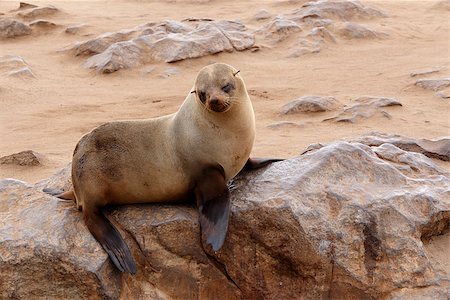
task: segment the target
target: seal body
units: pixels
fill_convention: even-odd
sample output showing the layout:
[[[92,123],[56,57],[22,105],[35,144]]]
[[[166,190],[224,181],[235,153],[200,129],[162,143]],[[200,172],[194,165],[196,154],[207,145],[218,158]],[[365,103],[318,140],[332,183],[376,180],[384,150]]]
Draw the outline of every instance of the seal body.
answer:
[[[83,208],[92,205],[122,204],[176,201],[188,196],[194,180],[204,165],[219,164],[224,168],[226,182],[234,177],[244,166],[251,152],[255,134],[255,124],[252,106],[244,89],[243,97],[225,113],[212,113],[200,105],[194,94],[189,94],[177,113],[170,115],[148,120],[112,122],[101,125],[83,137],[78,144],[74,152],[72,168],[72,179],[78,207]]]
[[[278,159],[249,159],[255,136],[255,121],[253,108],[244,83],[237,70],[227,64],[214,64],[204,67],[198,74],[194,86],[177,112],[171,115],[146,120],[120,121],[103,124],[81,138],[74,151],[72,166],[72,176],[73,190],[59,194],[59,198],[75,200],[78,208],[83,211],[83,218],[89,230],[101,245],[119,270],[135,273],[137,269],[128,247],[115,227],[102,212],[103,207],[110,205],[176,201],[195,197],[198,208],[203,241],[215,251],[220,249],[226,236],[230,211],[230,194],[227,183],[245,166],[249,168],[258,168]],[[52,194],[56,192],[46,190]]]

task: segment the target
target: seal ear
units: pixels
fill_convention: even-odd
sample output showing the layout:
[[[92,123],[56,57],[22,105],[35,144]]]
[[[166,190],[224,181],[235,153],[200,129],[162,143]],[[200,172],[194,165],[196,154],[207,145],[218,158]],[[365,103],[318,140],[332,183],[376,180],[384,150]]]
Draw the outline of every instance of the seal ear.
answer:
[[[233,72],[233,76],[235,76],[241,71],[239,70],[234,73]]]
[[[206,244],[211,244],[213,251],[218,251],[222,246],[227,232],[230,210],[230,192],[226,182],[223,168],[220,166],[209,166],[203,169],[197,179],[194,191],[196,197],[202,234],[203,237],[206,237]]]

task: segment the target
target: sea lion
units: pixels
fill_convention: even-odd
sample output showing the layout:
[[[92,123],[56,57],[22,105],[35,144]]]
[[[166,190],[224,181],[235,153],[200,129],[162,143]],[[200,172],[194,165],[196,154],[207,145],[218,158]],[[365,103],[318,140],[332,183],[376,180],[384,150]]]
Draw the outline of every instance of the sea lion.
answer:
[[[72,164],[72,177],[73,189],[56,196],[65,199],[74,199],[78,208],[83,211],[83,219],[89,230],[105,250],[118,269],[134,274],[137,269],[128,247],[117,230],[101,211],[104,206],[111,205],[175,201],[195,197],[198,208],[202,236],[214,251],[220,250],[227,232],[230,209],[230,193],[227,183],[244,168],[257,168],[280,159],[249,159],[255,136],[255,120],[253,108],[243,80],[237,70],[227,64],[217,63],[204,67],[198,74],[194,86],[177,112],[173,114],[152,119],[109,122],[96,128],[81,138],[74,150]],[[47,189],[48,193],[55,194],[55,191]]]

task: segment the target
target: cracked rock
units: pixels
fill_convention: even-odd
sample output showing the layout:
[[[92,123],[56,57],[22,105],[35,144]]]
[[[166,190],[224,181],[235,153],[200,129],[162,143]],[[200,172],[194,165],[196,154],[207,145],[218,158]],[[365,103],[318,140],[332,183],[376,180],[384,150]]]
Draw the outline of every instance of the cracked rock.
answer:
[[[138,273],[133,277],[116,270],[100,246],[89,233],[73,203],[59,200],[41,192],[42,186],[58,188],[67,183],[68,169],[35,186],[20,181],[8,179],[0,181],[0,269],[0,294],[2,298],[30,298],[43,297],[66,298],[135,298],[217,299],[217,290],[224,299],[268,298],[273,299],[313,298],[317,299],[330,297],[334,299],[396,297],[413,293],[417,299],[430,295],[445,295],[448,288],[449,271],[438,267],[439,261],[430,260],[429,250],[435,239],[448,235],[450,216],[450,174],[419,153],[405,151],[389,143],[371,147],[359,143],[335,142],[286,161],[275,163],[263,169],[239,175],[234,181],[235,189],[231,191],[232,209],[228,235],[220,252],[206,254],[201,244],[197,210],[190,205],[172,204],[131,205],[108,209],[108,215],[116,224],[130,247],[138,265]]]

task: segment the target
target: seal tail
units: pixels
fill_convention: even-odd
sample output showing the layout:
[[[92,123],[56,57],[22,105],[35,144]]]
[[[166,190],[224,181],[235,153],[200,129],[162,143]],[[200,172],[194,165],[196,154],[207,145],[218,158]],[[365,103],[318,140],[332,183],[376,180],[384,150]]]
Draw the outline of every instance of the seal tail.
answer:
[[[118,231],[103,213],[98,209],[93,212],[92,211],[87,213],[88,210],[84,210],[84,220],[89,230],[95,238],[101,245],[117,268],[122,272],[128,272],[134,275],[137,271],[137,268],[133,258],[129,249]]]
[[[51,195],[64,200],[74,200],[75,202],[75,195],[73,190],[66,191],[58,189],[44,188],[43,191],[44,192]]]

